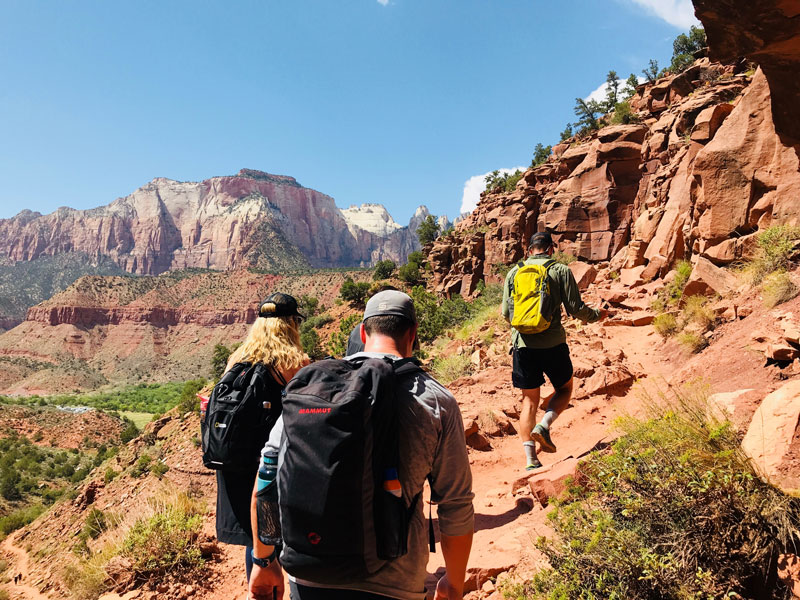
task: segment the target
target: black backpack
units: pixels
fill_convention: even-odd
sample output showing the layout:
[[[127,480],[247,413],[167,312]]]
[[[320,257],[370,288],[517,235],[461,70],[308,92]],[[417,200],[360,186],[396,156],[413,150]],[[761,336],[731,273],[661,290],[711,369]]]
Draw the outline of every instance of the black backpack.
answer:
[[[201,424],[201,439],[204,465],[211,469],[231,471],[250,471],[257,468],[259,455],[267,440],[274,424],[281,413],[282,401],[281,395],[285,382],[278,371],[264,364],[236,363],[215,386],[209,400],[205,417]]]
[[[414,358],[393,362],[389,359],[362,358],[353,360],[324,360],[305,367],[288,384],[283,402],[283,436],[281,446],[282,459],[277,478],[280,519],[283,541],[281,565],[293,576],[325,584],[338,584],[356,581],[375,572],[390,561],[407,553],[409,523],[421,494],[416,494],[408,507],[398,487],[403,466],[399,451],[397,379],[421,370]]]

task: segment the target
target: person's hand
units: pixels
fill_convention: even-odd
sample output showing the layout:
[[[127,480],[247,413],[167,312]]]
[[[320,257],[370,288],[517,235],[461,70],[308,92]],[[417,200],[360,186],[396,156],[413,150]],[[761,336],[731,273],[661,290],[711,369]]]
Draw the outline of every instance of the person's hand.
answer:
[[[284,592],[284,581],[282,569],[279,563],[275,561],[265,568],[260,567],[254,564],[251,573],[249,584],[248,600],[282,600]]]
[[[434,600],[461,600],[463,596],[463,583],[460,590],[455,587],[450,581],[447,574],[446,574],[438,581],[434,597]]]

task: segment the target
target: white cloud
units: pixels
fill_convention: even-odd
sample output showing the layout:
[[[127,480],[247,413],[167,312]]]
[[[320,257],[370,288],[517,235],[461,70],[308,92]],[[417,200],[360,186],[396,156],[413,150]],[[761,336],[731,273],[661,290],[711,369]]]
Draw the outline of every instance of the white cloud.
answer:
[[[599,102],[605,101],[606,97],[606,91],[607,83],[604,82],[583,99],[587,101],[595,100]],[[619,92],[621,95],[626,85],[626,80],[618,79],[619,85]],[[640,84],[646,81],[644,77],[639,76],[637,79]]]
[[[644,8],[650,13],[660,18],[670,24],[681,29],[687,30],[693,25],[698,25],[699,23],[694,14],[694,9],[691,0],[629,0]]]
[[[486,183],[485,178],[492,173],[491,171],[484,174],[472,176],[465,182],[463,192],[460,213],[472,212],[475,209],[480,198],[480,194],[486,189]],[[498,169],[501,174],[514,173],[516,170],[525,171],[526,167],[520,166],[518,167]]]
[[[389,4],[389,0],[377,0],[377,2],[383,6],[387,6]]]

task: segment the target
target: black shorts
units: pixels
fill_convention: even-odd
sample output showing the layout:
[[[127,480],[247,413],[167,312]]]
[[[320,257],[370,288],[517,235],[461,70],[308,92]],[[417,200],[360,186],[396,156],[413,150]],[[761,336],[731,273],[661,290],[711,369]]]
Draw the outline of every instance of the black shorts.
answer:
[[[531,348],[514,348],[513,353],[512,383],[515,388],[526,389],[540,388],[545,382],[545,373],[555,389],[561,387],[569,381],[573,375],[573,368],[567,344],[563,343],[552,348],[543,349]]]
[[[390,597],[373,593],[349,590],[322,588],[314,588],[306,586],[290,581],[290,600],[392,600]]]

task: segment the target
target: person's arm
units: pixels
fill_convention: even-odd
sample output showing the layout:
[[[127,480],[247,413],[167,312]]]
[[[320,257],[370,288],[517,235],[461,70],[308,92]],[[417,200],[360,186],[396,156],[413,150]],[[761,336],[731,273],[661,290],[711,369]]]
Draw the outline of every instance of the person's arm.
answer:
[[[284,592],[284,583],[283,572],[279,562],[275,559],[266,569],[253,564],[249,584],[248,600],[282,600]],[[251,525],[253,536],[253,555],[257,558],[265,558],[271,556],[275,550],[275,546],[265,544],[259,539],[258,530],[257,496],[258,482],[257,477],[251,497]],[[264,450],[273,452],[277,452],[283,432],[283,420],[279,416],[272,430]]]
[[[449,393],[445,392],[440,401],[442,432],[436,455],[433,462],[430,479],[431,493],[431,501],[437,503],[437,514],[442,535],[442,549],[446,564],[446,575],[437,587],[437,600],[461,598],[474,527],[474,517],[472,483],[472,478],[465,441],[462,417],[456,401]]]
[[[473,533],[469,533],[457,536],[449,536],[442,533],[441,540],[442,551],[445,561],[446,573],[437,584],[434,600],[460,600],[463,596],[463,591],[467,565],[472,545]]]
[[[516,270],[516,268],[512,268],[506,276],[503,286],[503,297],[501,311],[502,316],[509,322],[511,321],[513,301],[510,296],[510,289],[512,277]]]
[[[558,275],[562,290],[563,296],[562,301],[568,314],[583,321],[588,323],[597,321],[603,316],[601,311],[587,306],[582,300],[578,286],[573,274],[567,266],[559,269]]]

